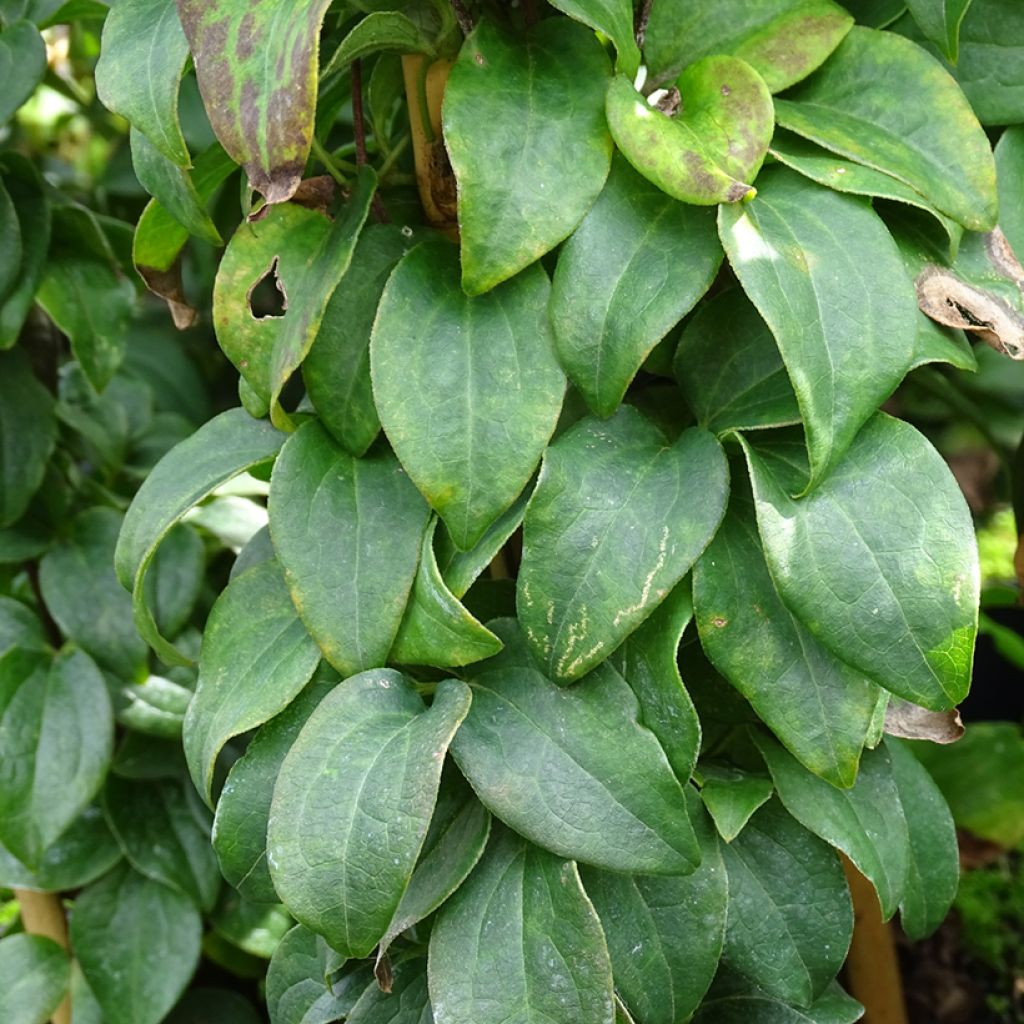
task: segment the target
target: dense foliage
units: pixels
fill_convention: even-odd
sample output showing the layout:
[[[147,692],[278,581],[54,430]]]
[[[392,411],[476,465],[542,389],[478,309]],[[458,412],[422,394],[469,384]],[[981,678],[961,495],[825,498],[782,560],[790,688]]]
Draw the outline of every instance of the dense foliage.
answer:
[[[970,508],[939,450],[933,405],[971,425],[1009,465],[1006,425],[979,412],[970,391],[997,390],[1024,344],[1024,12],[1014,0],[646,0],[550,1],[336,0],[0,0],[0,485],[0,886],[70,897],[70,954],[29,927],[0,940],[0,1020],[30,1024],[72,1012],[75,1024],[261,1020],[244,981],[259,978],[271,1024],[680,1024],[844,1024],[862,1011],[837,983],[854,924],[844,865],[871,880],[883,914],[919,938],[941,924],[957,892],[957,843],[947,794],[960,771],[918,747],[958,739],[979,621],[980,564]],[[995,70],[987,46],[996,36],[1010,56]]]

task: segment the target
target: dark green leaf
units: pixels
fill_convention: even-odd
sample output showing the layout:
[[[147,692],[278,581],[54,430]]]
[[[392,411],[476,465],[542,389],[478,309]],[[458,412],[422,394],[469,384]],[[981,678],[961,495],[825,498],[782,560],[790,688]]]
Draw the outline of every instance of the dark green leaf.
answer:
[[[727,516],[694,572],[694,602],[702,646],[715,667],[739,690],[782,743],[810,770],[838,786],[851,786],[856,777],[859,758],[877,701],[878,688],[816,640],[800,620],[788,611],[773,584],[761,545],[753,506],[749,496],[735,492]]]
[[[166,1020],[166,1024],[262,1024],[264,1018],[249,1002],[236,992],[200,987],[189,990]]]
[[[641,723],[656,736],[679,781],[684,784],[691,776],[700,749],[701,731],[696,711],[680,677],[677,661],[677,653],[682,635],[693,614],[689,583],[684,581],[675,587],[649,618],[627,638],[608,661],[626,680],[639,702]]]
[[[6,300],[18,278],[21,266],[23,248],[20,223],[15,206],[1,176],[0,179],[0,307]]]
[[[334,290],[348,268],[361,230],[368,214],[377,183],[376,173],[365,165],[360,170],[347,204],[315,251],[306,255],[302,274],[298,278],[291,296],[291,309],[285,316],[275,339],[270,361],[269,393],[271,418],[279,428],[288,429],[294,427],[290,418],[280,405],[281,392],[293,373],[298,369],[313,343]]]
[[[317,674],[309,685],[282,711],[261,727],[249,743],[243,756],[233,764],[218,798],[213,826],[212,841],[224,877],[245,899],[266,903],[279,900],[267,866],[267,830],[274,785],[281,765],[295,738],[316,706],[338,681],[332,670]]]
[[[641,56],[634,34],[634,16],[632,3],[627,0],[556,0],[552,5],[564,13],[609,38],[616,47],[617,54],[616,69],[630,77],[635,76],[641,62]]]
[[[261,903],[249,902],[229,887],[225,887],[210,918],[210,922],[217,933],[237,947],[247,953],[267,960],[271,958],[277,946],[294,923],[282,905],[275,903]]]
[[[135,287],[116,268],[105,262],[80,253],[63,253],[47,261],[36,299],[49,316],[70,339],[72,351],[96,391],[103,390],[116,372],[123,358],[129,324],[136,299]]]
[[[612,147],[604,115],[604,96],[609,66],[602,48],[588,28],[560,17],[537,23],[524,41],[507,36],[491,22],[483,20],[462,48],[448,80],[443,111],[444,137],[459,186],[459,221],[462,243],[462,283],[468,294],[480,294],[518,273],[564,239],[575,229],[601,190],[609,169]]]
[[[5,124],[31,95],[42,78],[47,68],[46,46],[37,28],[28,21],[13,21],[0,31],[0,103],[0,125]]]
[[[437,801],[416,867],[385,934],[379,943],[378,964],[396,937],[435,911],[464,881],[480,858],[487,844],[491,825],[490,815],[476,798],[458,771],[449,764],[442,775]]]
[[[517,599],[518,613],[535,654],[555,681],[567,684],[604,660],[654,609],[692,565],[712,537],[725,509],[729,475],[723,452],[711,435],[699,429],[687,430],[673,446],[666,445],[662,433],[633,408],[623,407],[606,423],[587,417],[550,447],[524,521],[524,544]]]
[[[909,860],[906,887],[900,906],[900,926],[912,941],[920,940],[935,931],[946,917],[955,897],[959,880],[959,852],[954,822],[945,799],[927,771],[903,742],[887,739],[884,744],[891,758],[893,772],[907,824],[909,837]]]
[[[504,829],[498,828],[476,870],[443,907],[432,930],[429,953],[429,981],[436,1024],[500,1024],[512,1020],[526,1024],[612,1024],[614,1017],[611,966],[600,922],[581,885],[576,866],[530,844]]]
[[[0,596],[0,657],[14,646],[29,650],[45,651],[48,646],[46,636],[42,624],[34,611],[14,598],[4,596]]]
[[[879,412],[860,433],[841,464],[824,484],[801,501],[793,501],[756,453],[749,453],[759,526],[769,569],[783,601],[816,639],[853,667],[895,694],[936,711],[958,705],[968,690],[977,620],[978,588],[977,552],[970,515],[957,484],[940,456],[914,428]]]
[[[662,83],[676,76],[685,67],[710,54],[731,54],[744,60],[758,71],[773,92],[778,92],[797,82],[819,66],[835,48],[850,28],[853,19],[840,7],[829,0],[729,0],[691,5],[677,0],[664,0],[651,8],[644,49],[651,74]]]
[[[853,912],[844,874],[838,858],[828,846],[794,821],[775,800],[761,808],[733,842],[723,847],[722,854],[728,874],[729,912],[723,962],[756,990],[804,1007],[812,1004],[838,972],[845,959],[853,928]]]
[[[956,64],[958,59],[960,27],[972,0],[907,0],[910,13],[927,38],[938,46],[942,53],[952,64]]]
[[[864,202],[815,185],[785,169],[774,168],[762,175],[758,202],[740,207],[722,207],[719,216],[720,233],[732,266],[743,287],[772,331],[793,384],[807,432],[812,487],[820,483],[840,460],[859,429],[891,393],[910,367],[918,316],[914,291],[898,251],[882,222]]]
[[[70,928],[72,948],[108,1024],[159,1024],[184,991],[199,960],[201,929],[200,913],[187,898],[123,865],[76,897]]]
[[[614,870],[642,873],[679,874],[692,870],[699,861],[699,851],[686,808],[684,792],[656,738],[639,720],[640,707],[627,682],[607,664],[571,689],[558,687],[532,668],[504,667],[486,672],[473,678],[473,705],[451,748],[461,770],[487,808],[522,835],[562,856]]]
[[[300,183],[312,140],[317,86],[319,30],[330,0],[271,0],[255,6],[246,0],[177,0],[178,10],[194,60],[198,82],[213,129],[227,152],[246,169],[251,188],[261,193],[269,203],[280,203],[290,198]]]
[[[904,897],[909,859],[908,830],[888,752],[883,746],[864,753],[856,783],[849,789],[841,790],[809,773],[772,739],[758,733],[757,744],[769,767],[779,796],[784,806],[802,825],[845,853],[856,866],[875,885],[884,918],[891,917]]]
[[[146,676],[147,651],[132,622],[131,601],[116,579],[113,569],[113,557],[122,520],[118,513],[111,508],[93,507],[82,512],[72,520],[68,534],[42,558],[39,575],[42,595],[49,611],[67,638],[78,644],[102,665],[126,681],[142,681]]]
[[[699,1024],[853,1024],[863,1016],[864,1008],[835,985],[809,1008],[797,1008],[767,997],[747,995],[714,998],[703,1005],[695,1020]]]
[[[163,677],[150,675],[143,684],[135,684],[122,688],[121,695],[128,703],[118,711],[118,721],[133,731],[160,738],[176,740],[181,738],[184,715],[193,694],[191,690]]]
[[[44,851],[58,839],[97,793],[102,784],[110,762],[113,744],[113,715],[106,685],[94,662],[84,652],[67,648],[52,663],[47,655],[14,649],[0,659],[0,762],[4,763],[5,785],[0,788],[0,838],[5,846],[32,869],[40,866]]]
[[[835,152],[886,173],[917,190],[932,206],[973,230],[989,230],[995,225],[997,210],[994,165],[989,144],[964,96],[936,61],[911,42],[895,34],[854,27],[821,71],[775,106],[779,124]],[[908,95],[916,98],[914,103],[903,102]]]
[[[365,958],[382,938],[408,884],[428,829],[437,793],[444,752],[470,706],[470,691],[455,679],[441,684],[428,711],[410,682],[394,671],[377,670],[354,676],[335,688],[313,712],[284,760],[275,786],[268,833],[268,861],[276,890],[296,918],[319,933],[342,954]]]
[[[67,952],[51,939],[39,935],[15,934],[0,940],[0,1018],[13,1024],[46,1024],[66,993],[70,976],[70,964]]]
[[[146,602],[162,634],[173,638],[185,627],[200,595],[206,563],[205,549],[201,537],[188,525],[178,525],[169,532],[155,555],[144,585]]]
[[[196,789],[210,803],[215,764],[226,741],[264,723],[284,709],[305,687],[320,660],[320,651],[300,620],[276,559],[258,564],[232,581],[214,605],[205,629],[196,693],[186,715],[183,732],[185,753]]]
[[[618,157],[596,203],[561,250],[552,288],[550,315],[560,362],[593,411],[608,417],[620,403],[630,382],[658,341],[690,310],[712,283],[723,255],[710,211],[679,203],[637,174],[622,157]]]
[[[6,526],[18,520],[25,511],[31,498],[42,483],[48,461],[55,445],[57,429],[52,395],[34,377],[24,351],[0,353],[0,525]]]
[[[630,876],[586,867],[580,868],[583,884],[598,913],[608,945],[617,993],[637,1020],[649,1024],[672,1024],[689,1019],[705,994],[716,971],[723,946],[728,898],[726,875],[716,836],[691,789],[687,796],[701,845],[701,864],[695,872],[683,877]]]
[[[370,350],[375,400],[386,434],[408,474],[444,520],[457,548],[470,549],[525,488],[556,424],[564,392],[564,379],[555,358],[547,311],[550,288],[545,272],[538,265],[485,296],[468,297],[460,290],[458,250],[443,241],[419,246],[402,259],[386,285],[376,318]],[[448,393],[450,400],[437,404],[438,392]]]
[[[1018,203],[1016,184],[1024,178],[1024,126],[1013,126],[1003,132],[995,149],[1000,215],[1000,226],[1012,249],[1018,253],[1024,253],[1024,204]]]
[[[408,240],[399,228],[389,225],[370,224],[365,227],[359,239],[348,270],[337,286],[326,309],[314,342],[302,365],[302,375],[309,397],[323,424],[339,443],[355,456],[362,456],[378,434],[380,425],[371,387],[369,346],[371,330],[384,286],[395,264],[407,250]]]
[[[434,1024],[435,1018],[432,1012],[428,991],[427,966],[426,957],[404,961],[395,967],[389,993],[382,992],[376,983],[369,984],[346,1018],[347,1024]]]
[[[702,304],[684,328],[674,358],[673,367],[682,392],[701,426],[719,435],[735,430],[746,430],[795,424],[800,421],[799,407],[774,338],[755,308],[739,289],[730,289],[715,296]]]
[[[354,26],[341,42],[322,72],[324,77],[349,65],[354,61],[361,59],[379,51],[433,55],[435,49],[433,41],[426,35],[418,24],[401,11],[376,11],[369,14]]]
[[[774,788],[771,780],[762,774],[754,774],[726,764],[713,763],[702,763],[700,771],[704,781],[700,791],[702,800],[715,823],[718,832],[726,842],[730,842],[738,836],[752,816],[772,795]]]
[[[31,871],[23,865],[8,851],[0,845],[0,886],[46,892],[56,892],[79,889],[107,873],[122,857],[120,847],[111,833],[99,808],[93,804],[85,810],[45,852],[36,870]]]
[[[752,184],[765,157],[774,126],[773,103],[767,86],[758,73],[741,59],[727,56],[708,56],[686,68],[675,84],[681,97],[681,111],[673,118],[649,104],[624,76],[617,76],[609,86],[605,108],[614,141],[628,161],[644,176],[669,195],[684,202],[708,205],[749,200],[757,193]]]
[[[194,235],[214,245],[222,245],[222,239],[204,206],[189,171],[177,165],[155,146],[148,136],[134,127],[130,134],[130,140],[133,168],[140,183],[189,234]],[[168,3],[168,7],[173,11],[173,3]]]
[[[188,663],[188,659],[160,635],[144,599],[145,576],[159,545],[166,535],[190,509],[226,481],[251,468],[268,462],[275,457],[285,437],[267,423],[253,419],[241,409],[232,409],[214,418],[169,452],[145,479],[126,514],[113,560],[121,585],[132,590],[135,620],[140,633],[155,649],[163,661],[172,664]]]
[[[103,795],[103,808],[109,824],[131,865],[142,874],[177,891],[205,910],[212,910],[220,885],[220,877],[215,856],[210,845],[210,822],[208,814],[185,780],[135,781],[112,775],[108,779]]]
[[[438,567],[434,551],[434,536],[439,520],[434,518],[423,536],[419,565],[403,618],[390,653],[390,660],[408,665],[429,665],[443,668],[465,665],[491,657],[501,649],[501,641],[469,613],[445,584]]]
[[[174,0],[118,0],[104,24],[100,56],[96,69],[97,92],[104,105],[125,117],[133,127],[144,134],[160,154],[179,167],[186,168],[190,165],[190,156],[182,133],[178,115],[178,91],[188,52],[188,46],[180,24]]]
[[[339,447],[317,421],[308,422],[289,438],[274,468],[269,499],[270,523],[274,544],[298,613],[326,659],[345,676],[384,664],[400,624],[416,571],[421,541],[430,511],[394,457],[382,450],[357,461]]]

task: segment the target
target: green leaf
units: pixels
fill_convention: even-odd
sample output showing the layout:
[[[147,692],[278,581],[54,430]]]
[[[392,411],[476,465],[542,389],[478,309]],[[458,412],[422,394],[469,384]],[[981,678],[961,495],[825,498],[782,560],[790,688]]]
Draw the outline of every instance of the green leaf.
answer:
[[[178,92],[188,53],[188,45],[180,23],[174,0],[119,0],[105,20],[96,72],[96,85],[99,98],[106,107],[126,118],[134,128],[143,134],[157,151],[178,167],[187,168],[191,162],[178,117]]]
[[[344,956],[365,957],[382,938],[408,884],[429,825],[436,798],[444,752],[470,706],[470,689],[454,679],[441,684],[428,711],[411,683],[394,670],[377,670],[354,676],[335,688],[310,716],[283,763],[275,786],[268,833],[268,860],[274,884],[287,908],[298,920],[319,933]]]
[[[938,211],[915,189],[887,173],[841,157],[780,127],[774,134],[769,151],[778,160],[809,179],[836,191],[885,199],[909,205],[925,211],[937,220],[949,237],[951,249],[955,250],[963,231],[961,225]]]
[[[611,966],[600,922],[582,887],[576,866],[528,843],[503,828],[497,828],[478,867],[440,911],[431,934],[429,952],[429,980],[436,1024],[499,1024],[513,1020],[526,1024],[612,1023],[614,1018]]]
[[[107,826],[101,811],[96,805],[89,805],[55,842],[48,847],[35,871],[29,870],[4,847],[0,845],[0,886],[46,892],[57,892],[79,889],[107,873],[122,857],[121,849]]]
[[[111,380],[123,360],[130,320],[136,301],[135,287],[119,271],[108,263],[85,254],[60,253],[47,261],[36,299],[56,325],[70,338],[72,352],[96,391],[102,391]]]
[[[282,905],[276,903],[264,904],[247,901],[231,888],[224,888],[209,920],[216,932],[235,946],[250,955],[269,960],[279,943],[294,923]]]
[[[948,747],[915,742],[911,749],[929,772],[948,802],[957,825],[984,839],[1009,848],[1017,847],[1024,839],[1024,795],[1017,781],[1024,770],[1024,739],[1018,724],[1005,722],[979,722],[970,724],[961,740]]]
[[[203,540],[195,530],[186,525],[178,525],[168,533],[156,554],[145,582],[145,599],[162,634],[174,637],[185,627],[194,609],[204,582],[206,556]]]
[[[270,415],[275,425],[282,429],[295,429],[292,420],[280,405],[281,391],[301,364],[313,344],[333,292],[349,267],[358,238],[368,214],[377,183],[376,173],[364,165],[359,172],[349,200],[316,250],[308,255],[291,297],[291,309],[285,315],[274,343],[270,361]]]
[[[427,959],[423,957],[404,961],[394,968],[390,990],[384,993],[376,983],[369,984],[346,1018],[347,1024],[435,1024],[428,992]]]
[[[824,484],[801,501],[792,501],[756,453],[749,454],[759,525],[769,570],[783,601],[816,639],[853,667],[897,695],[935,711],[957,705],[967,693],[977,624],[978,578],[977,550],[970,515],[957,484],[939,454],[912,426],[879,413],[863,428],[841,464]]]
[[[753,505],[748,495],[735,491],[726,518],[694,571],[694,604],[702,646],[712,663],[749,702],[765,724],[806,768],[837,786],[852,786],[877,699],[878,688],[817,640],[783,602],[772,581],[759,538]]]
[[[30,500],[42,483],[48,462],[56,441],[57,427],[52,396],[34,376],[25,352],[18,350],[0,353],[0,525],[6,526],[20,519],[27,508]]]
[[[319,937],[302,925],[296,925],[285,936],[273,954],[266,977],[266,998],[271,1024],[327,1024],[344,1018],[355,1004],[354,994],[348,980],[357,978],[362,982],[359,992],[372,980],[372,975],[365,979],[361,974],[343,976],[342,981],[335,981],[330,991],[325,981],[318,949]]]
[[[864,1016],[864,1008],[835,985],[809,1008],[797,1008],[767,997],[748,995],[730,996],[712,999],[703,1004],[695,1020],[697,1024],[853,1024]]]
[[[819,484],[837,464],[861,427],[902,380],[911,363],[918,316],[914,291],[897,249],[880,218],[864,202],[812,184],[787,170],[774,168],[762,175],[758,202],[741,207],[721,207],[718,224],[729,260],[743,287],[773,333],[794,388],[806,428],[811,468],[810,488]]]
[[[317,673],[307,687],[282,711],[263,725],[250,741],[243,755],[233,764],[218,798],[212,833],[212,841],[223,876],[246,900],[275,904],[278,900],[267,865],[267,831],[274,785],[282,763],[295,738],[314,709],[338,681],[332,670]]]
[[[190,660],[161,636],[145,600],[145,580],[147,571],[162,540],[190,509],[205,498],[220,485],[247,470],[269,462],[275,457],[285,437],[267,423],[253,419],[241,409],[232,409],[217,416],[169,452],[147,476],[126,513],[114,556],[114,565],[121,584],[132,591],[135,624],[141,635],[167,664],[189,664]]]
[[[1000,215],[1000,227],[1015,252],[1024,253],[1024,206],[1017,201],[1016,183],[1024,179],[1024,126],[1012,126],[1003,132],[995,148]]]
[[[30,97],[48,69],[45,43],[36,27],[29,21],[13,21],[0,31],[0,110],[0,125],[5,124]]]
[[[199,960],[201,931],[200,913],[187,898],[123,865],[84,891],[76,898],[70,926],[71,943],[76,957],[108,1024],[159,1024],[184,991]]]
[[[302,365],[302,376],[310,399],[324,426],[341,445],[357,457],[364,454],[378,434],[380,423],[373,396],[370,373],[370,335],[384,286],[394,266],[407,250],[408,241],[400,229],[392,225],[369,224],[363,229],[347,272],[338,284],[327,306],[314,341]]]
[[[246,170],[251,188],[261,193],[270,205],[290,199],[300,183],[311,145],[318,83],[318,47],[321,24],[330,0],[273,0],[254,6],[246,0],[177,0],[179,14],[193,57],[199,86],[214,132],[230,156]]]
[[[205,208],[189,171],[170,160],[139,129],[133,128],[130,134],[130,142],[133,168],[136,176],[147,192],[158,200],[172,217],[191,234],[217,246],[224,244],[221,237]]]
[[[640,705],[624,678],[607,665],[572,688],[558,687],[532,668],[501,667],[473,678],[473,705],[451,748],[456,762],[486,807],[520,834],[564,857],[619,871],[655,874],[689,873],[699,862],[699,850],[687,812],[684,792],[655,736],[639,721]]]
[[[615,46],[617,53],[616,69],[631,78],[635,76],[641,63],[641,54],[634,35],[634,20],[633,5],[627,0],[556,0],[552,6],[610,39]]]
[[[435,536],[435,552],[438,565],[445,583],[456,597],[461,598],[485,569],[490,565],[522,522],[530,495],[529,491],[524,491],[519,497],[488,529],[474,546],[466,551],[459,551],[443,522]]]
[[[122,519],[113,509],[96,506],[82,511],[71,521],[67,535],[41,559],[39,574],[41,592],[48,610],[66,637],[79,645],[102,665],[126,681],[142,681],[147,675],[147,649],[132,623],[130,598],[119,585],[113,570],[113,557]]]
[[[910,13],[926,37],[938,46],[947,60],[954,65],[958,60],[960,27],[968,8],[973,0],[906,0]]]
[[[945,58],[940,47],[930,41],[908,14],[894,26],[894,31],[910,37],[938,58],[961,87],[979,120],[986,125],[1016,124],[1024,118],[1024,85],[1020,74],[1024,65],[1024,19],[1020,5],[1013,0],[981,0],[971,5],[960,25],[958,58],[954,66]]]
[[[232,991],[200,987],[189,990],[166,1019],[166,1024],[261,1024],[266,1019],[246,999]]]
[[[374,395],[384,430],[409,476],[440,515],[457,547],[465,551],[473,546],[526,486],[555,427],[564,394],[564,379],[555,358],[547,313],[550,288],[545,272],[537,265],[486,296],[468,297],[460,290],[458,250],[443,241],[419,246],[401,260],[385,287],[374,326],[370,350]],[[449,395],[449,401],[436,403],[439,390]]]
[[[215,856],[210,845],[210,823],[208,814],[185,780],[131,780],[110,774],[103,795],[103,809],[109,825],[133,868],[142,874],[175,890],[206,911],[213,909],[220,885],[220,877]]]
[[[16,209],[1,176],[0,179],[0,306],[6,300],[18,277],[22,258],[22,245],[21,228]]]
[[[50,208],[45,198],[42,178],[33,164],[18,153],[7,151],[0,156],[0,173],[3,183],[13,202],[18,221],[21,243],[21,254],[17,280],[12,289],[0,305],[0,349],[10,348],[16,341],[33,301],[42,273],[49,246],[51,223]]]
[[[904,897],[909,859],[908,830],[888,752],[884,746],[864,753],[856,783],[850,789],[838,789],[808,772],[774,741],[765,735],[757,734],[755,740],[771,772],[779,796],[784,806],[803,826],[843,852],[875,886],[884,919],[891,917]]]
[[[30,868],[39,868],[44,853],[68,828],[97,793],[103,782],[111,759],[113,743],[113,714],[106,685],[97,667],[84,652],[66,648],[51,664],[49,656],[16,648],[0,659],[0,758],[4,765],[6,784],[0,790],[0,841]]]
[[[491,817],[459,773],[449,764],[442,774],[436,805],[416,867],[385,934],[380,940],[377,961],[379,965],[391,944],[399,935],[431,914],[459,888],[479,860],[487,844],[491,826]]]
[[[997,210],[994,163],[986,136],[962,93],[936,61],[910,41],[892,33],[854,27],[821,71],[784,99],[776,101],[776,114],[779,124],[832,151],[886,173],[917,190],[935,208],[973,230],[988,231],[995,225]]]
[[[13,1024],[46,1024],[64,997],[70,980],[70,964],[67,952],[50,938],[32,934],[15,934],[0,940],[0,1016]]]
[[[773,104],[767,86],[755,70],[737,57],[709,56],[689,66],[675,83],[683,104],[675,118],[650,105],[625,77],[618,75],[609,86],[606,103],[609,128],[618,148],[635,169],[668,195],[684,202],[706,205],[750,200],[757,193],[752,184],[766,155],[774,124]]]
[[[391,649],[389,660],[408,665],[429,665],[442,668],[465,665],[491,657],[501,649],[501,641],[469,613],[449,589],[442,578],[434,553],[433,539],[439,520],[434,518],[423,536],[418,570],[399,629]]]
[[[852,20],[847,12],[830,0],[723,0],[715,3],[687,4],[677,0],[666,0],[652,7],[644,47],[649,70],[656,81],[662,83],[676,76],[685,67],[708,55],[730,54],[747,62],[761,75],[773,93],[787,88],[813,71],[828,57],[850,29]]]
[[[416,22],[400,11],[376,11],[369,14],[356,24],[343,39],[322,71],[323,78],[344,68],[353,62],[380,51],[434,55],[436,46]]]
[[[608,661],[628,683],[639,703],[641,723],[656,736],[679,781],[686,784],[692,774],[701,745],[701,728],[693,703],[681,680],[677,662],[677,653],[682,635],[693,614],[689,583],[685,581],[676,586],[645,622],[627,638]]]
[[[273,472],[268,506],[272,538],[299,616],[329,662],[345,676],[384,664],[395,638],[416,573],[422,536],[428,522],[429,510],[393,456],[382,449],[358,461],[341,449],[317,421],[309,421],[288,439]]]
[[[742,291],[730,288],[704,302],[684,327],[673,361],[673,368],[683,394],[701,426],[719,435],[735,430],[750,430],[794,424],[800,421],[799,407],[775,340],[764,321]]]
[[[266,722],[285,708],[305,688],[320,660],[320,651],[299,618],[276,559],[258,564],[231,582],[213,606],[204,634],[196,691],[185,718],[183,734],[186,759],[197,790],[210,804],[215,765],[226,741]]]
[[[135,684],[121,688],[120,696],[128,702],[118,712],[118,721],[131,730],[159,738],[177,740],[181,737],[184,715],[192,696],[191,690],[163,677],[150,675],[143,684]]]
[[[7,653],[11,648],[17,646],[23,649],[45,651],[48,647],[46,636],[41,622],[34,611],[14,598],[4,596],[0,596],[0,656]]]
[[[673,1024],[690,1018],[712,982],[723,947],[728,897],[726,874],[715,833],[690,788],[687,796],[701,845],[701,866],[687,876],[663,877],[618,874],[589,867],[580,868],[583,885],[600,918],[610,954],[616,992],[635,1017],[646,1024]]]
[[[721,849],[728,875],[729,911],[723,962],[757,991],[807,1007],[825,990],[844,963],[853,928],[853,910],[842,867],[831,848],[802,827],[774,800],[759,810],[735,840]]]
[[[518,273],[571,234],[597,197],[608,173],[613,148],[604,117],[604,94],[609,70],[607,57],[591,30],[558,16],[539,22],[523,40],[507,36],[490,21],[482,21],[463,45],[446,85],[442,130],[460,192],[458,213],[462,244],[462,285],[468,294],[477,295]]]
[[[273,281],[285,311],[292,306],[293,295],[300,289],[303,278],[309,271],[307,261],[324,243],[330,232],[331,222],[321,214],[294,204],[283,204],[272,208],[256,222],[242,221],[229,242],[218,268],[213,292],[213,321],[220,347],[264,406],[270,402],[273,355],[287,315],[253,308],[252,297],[255,287],[265,279]]]
[[[700,770],[704,780],[700,793],[703,802],[715,823],[718,832],[726,842],[732,842],[742,831],[754,813],[771,798],[774,790],[771,780],[763,775],[750,773],[729,764],[702,763]]]
[[[517,596],[518,613],[534,652],[555,682],[569,683],[606,658],[654,609],[693,564],[712,537],[725,509],[729,475],[722,450],[711,435],[699,429],[687,430],[674,445],[668,446],[659,430],[634,409],[624,406],[606,423],[588,417],[556,441],[545,453],[543,468],[524,520],[524,544]]]
[[[560,362],[593,411],[602,416],[609,416],[622,401],[626,389],[657,342],[693,307],[713,281],[723,256],[711,212],[679,203],[637,174],[622,157],[617,157],[600,197],[562,248],[553,281],[550,315]]]
[[[908,829],[909,841],[909,859],[906,886],[900,905],[900,921],[902,929],[912,941],[920,940],[935,931],[947,916],[956,894],[959,880],[959,853],[955,827],[948,804],[930,776],[905,743],[890,738],[885,741]]]

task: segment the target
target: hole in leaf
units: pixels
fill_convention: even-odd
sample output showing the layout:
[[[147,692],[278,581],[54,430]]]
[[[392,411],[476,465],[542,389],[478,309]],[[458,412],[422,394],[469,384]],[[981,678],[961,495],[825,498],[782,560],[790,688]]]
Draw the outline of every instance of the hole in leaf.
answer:
[[[278,274],[279,258],[275,256],[268,270],[249,289],[247,297],[250,312],[254,319],[259,320],[283,317],[288,309],[288,297]]]

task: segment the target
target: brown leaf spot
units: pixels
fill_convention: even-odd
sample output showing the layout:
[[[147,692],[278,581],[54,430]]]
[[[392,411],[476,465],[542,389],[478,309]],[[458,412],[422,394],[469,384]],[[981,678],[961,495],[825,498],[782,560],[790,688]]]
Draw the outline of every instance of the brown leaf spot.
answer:
[[[386,952],[382,951],[379,954],[374,967],[374,974],[380,991],[387,993],[392,992],[393,978],[393,974],[389,957]]]
[[[749,195],[753,190],[751,186],[740,182],[734,182],[729,188],[726,195],[726,201],[730,203],[741,201]]]
[[[728,620],[720,616],[716,616],[711,619],[712,625],[719,629],[724,627],[728,625]]]
[[[723,96],[729,96],[731,93],[731,88],[726,84],[722,84],[720,91]]]
[[[198,319],[198,311],[190,305],[184,294],[181,275],[180,257],[166,271],[141,265],[136,268],[149,290],[167,303],[173,321],[177,330],[184,330],[194,325]]]
[[[946,711],[932,711],[892,696],[886,712],[884,729],[887,734],[901,738],[915,740],[926,740],[940,744],[948,744],[960,739],[965,731],[958,710],[954,708]]]

